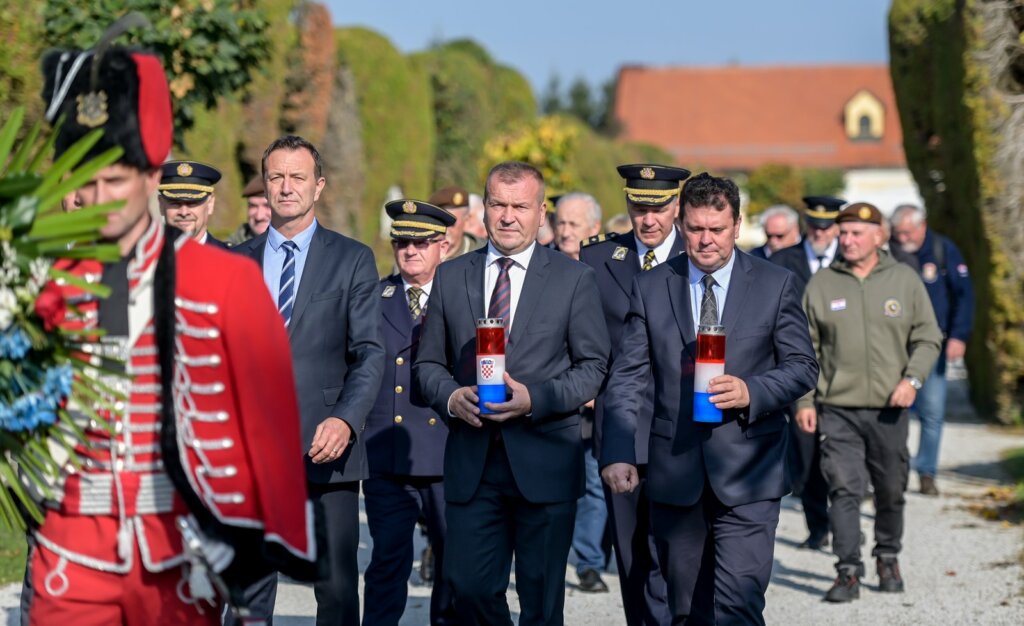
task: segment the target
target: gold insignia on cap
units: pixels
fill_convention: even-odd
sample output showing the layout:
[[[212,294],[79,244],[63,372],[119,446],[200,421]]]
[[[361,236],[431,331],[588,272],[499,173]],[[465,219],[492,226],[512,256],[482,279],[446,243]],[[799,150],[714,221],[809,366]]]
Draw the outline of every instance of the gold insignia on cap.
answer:
[[[453,203],[455,206],[459,206],[462,204],[463,200],[463,196],[461,192],[456,192],[453,197]]]
[[[386,285],[381,295],[384,298],[391,298],[396,291],[395,285]]]
[[[652,167],[645,167],[640,170],[640,174],[641,178],[648,180],[653,180],[655,177],[655,173]]]
[[[408,200],[403,203],[402,208],[403,212],[410,214],[416,213],[417,209],[415,202]]]
[[[191,175],[193,171],[192,165],[183,162],[178,165],[176,171],[179,177],[187,177]]]
[[[618,246],[614,251],[612,257],[615,260],[620,261],[624,260],[629,249],[623,246]]]
[[[872,217],[872,213],[870,209],[866,207],[859,208],[858,214],[859,218],[863,220],[868,220]]]
[[[82,94],[77,97],[77,110],[76,121],[81,125],[90,128],[96,128],[106,123],[109,118],[107,110],[107,94],[103,91]]]

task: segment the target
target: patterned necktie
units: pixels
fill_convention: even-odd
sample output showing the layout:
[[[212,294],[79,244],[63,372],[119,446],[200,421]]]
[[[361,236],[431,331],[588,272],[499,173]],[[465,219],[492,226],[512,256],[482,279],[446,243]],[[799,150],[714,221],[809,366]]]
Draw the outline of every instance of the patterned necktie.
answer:
[[[714,278],[710,275],[705,275],[701,280],[704,288],[700,312],[700,326],[711,326],[718,325],[719,321],[718,308],[717,300],[713,291],[713,286],[717,284]]]
[[[642,270],[645,271],[652,269],[656,260],[655,253],[654,249],[648,249],[643,257]]]
[[[422,308],[420,304],[420,300],[423,290],[417,287],[410,287],[406,292],[410,314],[414,320],[418,319],[422,312]]]
[[[509,274],[509,270],[514,262],[511,258],[503,257],[496,260],[500,270],[490,300],[488,311],[488,318],[503,318],[506,322],[506,330],[509,326],[509,320],[511,297],[511,284]]]
[[[295,296],[295,253],[299,248],[293,241],[285,241],[282,245],[285,255],[285,259],[283,263],[279,285],[278,308],[279,312],[282,316],[286,327],[290,324]]]

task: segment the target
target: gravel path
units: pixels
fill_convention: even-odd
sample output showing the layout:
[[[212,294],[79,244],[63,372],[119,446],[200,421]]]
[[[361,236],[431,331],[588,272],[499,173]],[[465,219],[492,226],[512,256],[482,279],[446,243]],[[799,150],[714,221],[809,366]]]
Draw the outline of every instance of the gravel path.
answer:
[[[938,498],[927,498],[912,492],[908,494],[906,527],[901,564],[907,587],[905,594],[880,594],[873,590],[877,581],[869,558],[872,516],[870,503],[864,506],[861,525],[870,540],[865,549],[868,571],[860,600],[850,605],[828,605],[820,600],[834,578],[833,557],[829,554],[795,549],[806,533],[798,499],[784,498],[779,527],[772,582],[767,595],[766,621],[770,624],[987,624],[1024,624],[1024,570],[1021,559],[1024,542],[1024,529],[983,520],[965,509],[966,502],[1005,480],[998,466],[999,451],[1024,445],[1024,436],[978,423],[962,413],[946,426],[938,485],[943,494]],[[574,568],[567,568],[565,619],[566,625],[617,626],[623,623],[617,580],[613,574],[604,575],[611,589],[611,594],[586,594],[576,590]],[[283,582],[279,592],[275,621],[278,626],[312,625],[315,608],[311,587]],[[410,596],[401,626],[428,625],[429,587],[422,586],[415,572],[409,585]],[[17,624],[20,584],[0,588],[0,608],[5,611],[7,624]],[[364,569],[369,559],[370,539],[363,525],[359,565]],[[514,616],[517,603],[514,588],[508,594]],[[916,423],[911,425],[912,452],[917,442]],[[916,477],[911,478],[911,488],[916,488]]]

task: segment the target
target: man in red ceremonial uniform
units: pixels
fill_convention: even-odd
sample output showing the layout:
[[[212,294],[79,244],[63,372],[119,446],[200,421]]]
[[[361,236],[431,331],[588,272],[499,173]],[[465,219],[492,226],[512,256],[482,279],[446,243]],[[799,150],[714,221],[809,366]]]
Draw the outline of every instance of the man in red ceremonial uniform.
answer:
[[[68,465],[35,535],[28,576],[31,583],[29,616],[31,624],[219,624],[224,596],[235,605],[245,584],[275,569],[304,579],[315,576],[316,548],[313,511],[306,494],[297,408],[287,335],[255,264],[243,257],[200,244],[172,228],[164,227],[155,211],[155,195],[172,137],[170,98],[161,61],[149,53],[101,45],[97,50],[51,52],[44,60],[49,120],[67,114],[55,144],[58,156],[93,128],[105,130],[92,155],[117,145],[125,151],[120,161],[102,170],[77,193],[84,207],[123,199],[124,206],[110,213],[100,235],[120,248],[122,261],[110,264],[80,262],[65,268],[89,282],[101,281],[112,290],[108,299],[96,300],[67,285],[66,295],[76,314],[69,326],[103,331],[102,343],[81,346],[92,367],[122,366],[125,376],[104,376],[105,383],[119,393],[75,412],[91,445],[77,447],[81,469]],[[249,616],[246,623],[259,623],[270,616]]]

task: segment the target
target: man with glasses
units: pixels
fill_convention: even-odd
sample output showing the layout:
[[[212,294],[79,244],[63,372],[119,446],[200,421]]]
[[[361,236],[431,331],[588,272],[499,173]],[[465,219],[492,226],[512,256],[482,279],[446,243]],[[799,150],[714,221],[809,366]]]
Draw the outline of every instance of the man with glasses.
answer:
[[[363,487],[368,529],[373,540],[372,557],[365,573],[363,626],[398,623],[406,606],[408,577],[412,567],[414,534],[418,518],[422,516],[436,560],[437,576],[443,575],[445,525],[444,514],[443,463],[448,427],[414,390],[411,381],[412,364],[418,350],[419,337],[436,269],[450,249],[445,233],[458,219],[446,210],[424,202],[402,199],[387,203],[385,209],[393,221],[390,234],[397,273],[380,281],[379,290],[385,357],[384,381],[368,418],[364,435],[370,474]],[[439,584],[433,586],[430,624],[454,624],[449,587]]]
[[[774,205],[764,210],[758,219],[766,237],[766,243],[750,250],[751,255],[766,259],[771,257],[774,253],[794,245],[800,242],[799,215],[795,210],[786,205]]]

